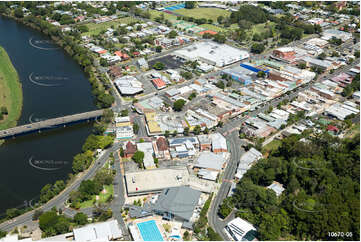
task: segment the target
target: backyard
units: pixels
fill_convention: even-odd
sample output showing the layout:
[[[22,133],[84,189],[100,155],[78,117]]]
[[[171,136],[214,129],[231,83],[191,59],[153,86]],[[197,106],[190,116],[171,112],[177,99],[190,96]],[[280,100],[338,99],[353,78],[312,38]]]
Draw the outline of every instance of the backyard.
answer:
[[[5,106],[8,111],[8,115],[4,116],[4,120],[0,120],[0,130],[9,128],[15,126],[18,119],[21,113],[22,105],[22,89],[17,72],[13,66],[9,57],[4,49],[0,46],[0,107]]]

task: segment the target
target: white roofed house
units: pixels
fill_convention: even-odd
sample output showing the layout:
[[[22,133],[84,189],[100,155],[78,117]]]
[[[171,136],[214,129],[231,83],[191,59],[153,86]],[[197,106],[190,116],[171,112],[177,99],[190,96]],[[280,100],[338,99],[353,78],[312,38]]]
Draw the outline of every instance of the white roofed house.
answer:
[[[252,241],[256,239],[256,233],[257,235],[256,229],[252,224],[247,221],[237,217],[228,223],[224,229],[226,233],[230,240],[235,241]]]
[[[280,182],[273,181],[273,183],[266,188],[273,190],[276,194],[277,197],[280,196],[285,189],[282,184],[278,183]]]
[[[77,241],[107,241],[118,240],[122,238],[122,232],[118,224],[117,220],[110,220],[110,221],[99,223],[95,223],[84,226],[85,227],[76,228],[73,230],[74,236],[74,240]]]

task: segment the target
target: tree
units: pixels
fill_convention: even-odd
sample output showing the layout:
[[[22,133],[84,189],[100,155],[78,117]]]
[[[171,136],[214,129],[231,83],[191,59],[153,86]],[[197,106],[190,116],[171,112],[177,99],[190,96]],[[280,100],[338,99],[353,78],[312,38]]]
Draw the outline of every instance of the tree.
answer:
[[[177,35],[178,37],[178,35],[177,31],[173,30],[169,32],[168,37],[172,39],[174,39]]]
[[[189,72],[185,71],[187,72],[181,71],[180,75],[185,79],[188,80],[192,79],[193,76],[191,72]]]
[[[254,53],[258,54],[262,53],[265,49],[264,45],[259,43],[254,43],[251,47],[251,52]]]
[[[121,146],[119,149],[119,153],[120,157],[124,157],[124,150]]]
[[[47,212],[46,212],[42,214],[39,218],[39,226],[42,231],[47,231],[54,228],[58,221],[58,217],[56,213],[57,212],[52,210]]]
[[[205,127],[205,129],[203,131],[204,134],[208,134],[209,132],[209,131],[208,127]]]
[[[23,18],[24,16],[23,10],[21,8],[17,8],[16,10],[15,8],[14,15],[16,18]]]
[[[193,129],[193,133],[196,135],[199,135],[201,131],[201,127],[199,125],[195,126],[195,128]]]
[[[81,212],[77,212],[73,219],[73,221],[78,225],[84,225],[88,223],[88,219],[87,215]]]
[[[2,238],[6,236],[7,234],[7,232],[0,230],[0,238]]]
[[[223,23],[224,17],[221,15],[217,17],[217,21],[220,25],[221,24]]]
[[[133,130],[135,134],[138,134],[139,130],[139,125],[137,123],[133,123]]]
[[[100,65],[104,67],[108,66],[108,63],[106,59],[102,58],[100,58]]]
[[[210,227],[208,227],[207,230],[207,234],[210,241],[223,241],[223,238]]]
[[[8,111],[7,107],[3,106],[2,106],[0,110],[1,113],[5,115],[9,114],[8,113]]]
[[[157,53],[161,53],[162,49],[162,46],[156,46],[155,50],[156,50]]]
[[[140,168],[143,168],[144,166],[143,162],[144,158],[144,152],[140,151],[136,151],[132,158],[132,160],[136,162]]]
[[[196,4],[196,2],[194,1],[186,1],[185,4],[185,8],[187,9],[191,9],[195,8]]]
[[[300,64],[299,62],[297,66],[301,69],[306,69],[307,65],[306,67],[306,63],[302,62]]]
[[[326,54],[324,52],[318,55],[318,59],[323,60],[326,58]]]
[[[153,66],[154,69],[159,70],[163,70],[165,68],[165,64],[164,64],[161,62],[156,62]]]
[[[216,87],[221,88],[219,89],[224,89],[225,87],[225,85],[223,81],[221,80],[220,80],[216,83]]]
[[[263,71],[259,71],[257,74],[257,77],[264,78],[266,75],[267,74]]]
[[[178,112],[181,111],[186,102],[184,99],[179,99],[173,103],[173,109]]]
[[[39,219],[39,218],[43,213],[43,211],[38,209],[36,211],[35,209],[33,216],[32,215],[32,220],[35,221]]]
[[[129,111],[126,109],[125,109],[121,111],[121,117],[125,117],[129,115]]]
[[[226,36],[224,34],[218,33],[215,35],[214,36],[213,40],[216,42],[221,43],[225,43],[226,41]]]
[[[189,134],[189,127],[185,127],[183,132],[184,136],[188,136]]]
[[[174,130],[172,134],[173,137],[176,137],[178,133],[177,130]]]
[[[169,137],[170,133],[168,130],[166,130],[164,135],[167,139]]]
[[[195,92],[193,92],[189,95],[188,100],[190,100],[194,99],[197,95],[197,93]]]
[[[20,215],[20,211],[16,208],[11,208],[6,210],[6,214],[8,218],[13,218],[19,215]]]

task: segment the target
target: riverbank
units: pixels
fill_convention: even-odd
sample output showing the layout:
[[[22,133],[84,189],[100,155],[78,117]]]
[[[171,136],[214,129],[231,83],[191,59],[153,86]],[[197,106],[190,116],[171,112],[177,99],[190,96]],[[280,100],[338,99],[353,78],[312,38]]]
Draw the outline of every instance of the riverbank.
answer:
[[[20,117],[23,103],[22,89],[18,74],[4,48],[0,46],[0,107],[6,106],[8,114],[3,116],[4,120],[0,120],[0,130],[10,128],[16,126],[17,121]]]

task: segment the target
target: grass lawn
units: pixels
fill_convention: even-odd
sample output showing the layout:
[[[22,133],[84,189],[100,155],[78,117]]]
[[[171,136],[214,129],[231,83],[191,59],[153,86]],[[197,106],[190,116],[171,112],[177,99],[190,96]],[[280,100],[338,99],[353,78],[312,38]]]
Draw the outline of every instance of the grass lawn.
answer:
[[[105,203],[106,203],[107,199],[111,196],[113,196],[114,192],[113,189],[113,185],[106,185],[105,187],[106,191],[107,192],[103,194],[102,191],[99,195],[99,198],[97,202],[100,204]],[[80,203],[80,208],[85,208],[92,207],[96,198],[96,195],[93,195],[92,199],[84,202]]]
[[[16,126],[17,120],[20,117],[22,108],[23,98],[22,93],[22,89],[17,72],[13,66],[9,57],[4,49],[0,46],[0,107],[3,106],[7,107],[9,115],[4,116],[4,119],[0,121],[0,130],[5,129]]]
[[[356,136],[356,135],[360,133],[360,123],[357,123],[356,125],[355,123],[347,133],[345,136],[348,138],[352,138]]]
[[[280,140],[278,140],[274,139],[274,140],[266,145],[262,148],[262,153],[267,153],[271,151],[277,150],[282,143]]]
[[[199,25],[199,27],[209,30],[214,31],[220,33],[220,32],[224,32],[228,31],[224,28],[220,27],[210,24],[201,24],[203,25]]]
[[[215,8],[201,8],[187,9],[183,8],[185,9],[179,9],[174,11],[175,13],[180,14],[184,16],[196,18],[198,19],[203,18],[208,19],[206,20],[211,19],[215,22],[217,21],[218,16],[220,16],[229,17],[231,13],[229,11],[221,9]]]
[[[164,15],[164,19],[167,19],[172,22],[176,20],[177,18],[176,16],[168,13],[155,10],[149,10],[149,12],[151,15],[151,19],[154,20],[155,20],[155,18],[159,17],[163,14]]]
[[[89,31],[81,34],[84,35],[94,35],[98,34],[102,31],[105,30],[105,31],[112,26],[116,27],[115,28],[121,24],[129,24],[133,22],[137,22],[137,20],[131,17],[123,17],[125,18],[121,18],[106,22],[97,24],[95,23],[91,23],[85,24],[89,29]]]

